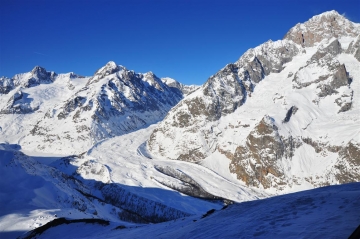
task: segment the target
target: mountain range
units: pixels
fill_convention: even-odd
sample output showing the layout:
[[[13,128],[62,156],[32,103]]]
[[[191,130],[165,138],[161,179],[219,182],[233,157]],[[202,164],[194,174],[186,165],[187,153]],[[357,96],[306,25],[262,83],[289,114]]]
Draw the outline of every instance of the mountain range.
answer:
[[[328,11],[296,25],[287,32],[282,40],[266,42],[245,52],[236,62],[227,65],[212,76],[201,86],[184,85],[169,77],[159,78],[153,72],[137,73],[111,61],[87,78],[74,73],[58,74],[38,66],[28,73],[18,74],[11,78],[0,77],[0,150],[0,232],[1,238],[39,238],[44,237],[99,238],[99,234],[85,234],[90,223],[103,226],[97,229],[105,238],[114,237],[142,238],[147,237],[269,237],[339,237],[350,236],[360,220],[358,197],[360,173],[360,24],[351,22],[335,11]],[[321,224],[310,227],[307,222],[310,217]],[[340,223],[341,214],[348,218],[347,223]],[[75,223],[85,229],[81,233],[75,229]],[[309,189],[314,190],[290,194]]]

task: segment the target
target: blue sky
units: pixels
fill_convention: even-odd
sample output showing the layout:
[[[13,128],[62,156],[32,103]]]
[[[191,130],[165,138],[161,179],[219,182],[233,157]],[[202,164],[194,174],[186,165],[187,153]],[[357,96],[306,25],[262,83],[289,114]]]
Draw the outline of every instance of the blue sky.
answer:
[[[153,71],[159,77],[169,76],[185,84],[203,84],[209,77],[227,64],[235,61],[248,49],[256,46],[270,39],[275,40],[281,39],[290,28],[299,22],[304,22],[314,15],[330,10],[335,10],[356,22],[360,22],[360,0],[275,0],[271,1],[233,0],[151,0],[96,0],[0,0],[0,76],[12,77],[16,73],[29,72],[36,64],[58,73],[74,72],[81,75],[90,76],[99,68],[111,60],[137,72]]]

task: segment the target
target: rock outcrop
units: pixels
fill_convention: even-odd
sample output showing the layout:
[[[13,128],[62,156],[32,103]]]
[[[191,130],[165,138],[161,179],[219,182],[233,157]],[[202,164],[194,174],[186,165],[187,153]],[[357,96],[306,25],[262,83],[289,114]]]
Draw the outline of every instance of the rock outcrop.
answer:
[[[0,94],[7,94],[14,88],[14,84],[13,80],[9,79],[11,78],[4,77],[0,77]]]
[[[346,36],[355,37],[360,33],[360,25],[352,22],[347,19],[335,11],[329,11],[313,17],[308,21],[304,23],[299,23],[288,31],[284,37],[284,39],[292,40],[294,42],[305,47],[310,47],[317,43],[321,42],[324,39],[330,39],[333,37],[338,38]]]
[[[289,158],[289,159],[293,157],[295,149],[299,147],[301,143],[298,139],[294,139],[290,136],[287,140],[279,135],[278,128],[275,123],[273,117],[265,116],[248,135],[245,146],[238,146],[236,149],[230,165],[230,171],[236,174],[238,179],[243,181],[250,186],[257,186],[261,185],[265,188],[276,187],[280,184],[285,184],[284,178],[283,165],[281,165],[281,157]]]
[[[358,36],[355,40],[351,42],[346,51],[346,53],[354,55],[354,56],[360,63],[360,35],[358,35]]]

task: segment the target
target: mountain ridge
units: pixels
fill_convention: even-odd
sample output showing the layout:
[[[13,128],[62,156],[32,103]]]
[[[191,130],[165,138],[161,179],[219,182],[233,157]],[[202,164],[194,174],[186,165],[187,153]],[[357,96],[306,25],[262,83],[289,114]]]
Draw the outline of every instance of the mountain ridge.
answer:
[[[285,187],[291,187],[295,184],[304,185],[308,184],[317,185],[350,182],[360,180],[359,161],[350,156],[344,157],[342,152],[354,144],[355,155],[360,153],[360,140],[356,118],[359,107],[356,100],[359,96],[358,87],[358,74],[359,58],[357,60],[360,25],[351,22],[333,10],[313,17],[303,24],[298,24],[287,32],[283,40],[266,42],[245,52],[235,63],[227,65],[214,75],[194,93],[186,97],[172,109],[154,131],[149,140],[147,146],[153,157],[157,157],[194,162],[201,164],[218,151],[229,159],[229,170],[248,185],[273,190],[281,190]],[[312,173],[298,178],[293,168],[302,164],[298,160],[311,164],[311,160],[307,160],[303,157],[317,158],[320,152],[324,153],[323,159],[329,158],[323,173]],[[326,139],[320,133],[316,133],[308,126],[317,124],[325,129],[334,123],[321,115],[351,122],[346,124],[346,131],[355,130],[348,138],[333,129],[334,138],[327,134]],[[306,144],[316,148],[316,152],[305,156],[303,150]],[[310,34],[299,41],[295,36],[306,32]],[[342,143],[334,139],[339,136],[343,139]],[[240,138],[241,142],[233,141],[233,137]],[[258,91],[268,97],[257,96]],[[273,122],[271,128],[265,121]],[[350,174],[354,176],[348,179],[345,175]],[[260,88],[265,84],[269,89]],[[313,38],[312,32],[319,34]],[[303,127],[301,121],[308,122]],[[291,94],[299,96],[296,100]],[[248,115],[253,111],[253,116]]]
[[[64,151],[63,146],[67,147],[68,152],[81,153],[87,150],[95,143],[106,138],[126,133],[156,122],[162,119],[170,108],[176,104],[183,96],[182,88],[170,87],[166,84],[152,72],[143,74],[128,70],[122,66],[111,61],[95,72],[93,77],[82,77],[73,73],[59,74],[48,72],[42,67],[35,67],[31,72],[16,75],[11,79],[3,78],[1,90],[3,98],[8,102],[1,107],[0,113],[6,118],[5,114],[9,114],[7,118],[11,118],[13,114],[18,114],[22,117],[34,118],[29,123],[31,128],[24,131],[21,136],[21,141],[25,148],[41,151],[54,152],[60,153]],[[55,95],[63,94],[57,99],[51,100],[51,93]],[[33,102],[39,97],[33,93],[44,95],[45,99],[40,97],[39,102]],[[2,125],[15,124],[4,119]],[[43,118],[36,117],[33,113],[43,114]],[[56,147],[52,142],[57,141]],[[3,130],[3,137],[7,136]],[[61,127],[64,123],[67,127]]]

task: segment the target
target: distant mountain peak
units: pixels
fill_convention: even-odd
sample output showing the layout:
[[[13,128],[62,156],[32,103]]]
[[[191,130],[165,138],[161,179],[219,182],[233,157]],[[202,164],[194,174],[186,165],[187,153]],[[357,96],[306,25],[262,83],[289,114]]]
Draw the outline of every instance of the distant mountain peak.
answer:
[[[35,66],[32,70],[31,72],[33,73],[42,72],[46,72],[46,69],[40,66]]]
[[[193,92],[199,88],[201,86],[195,85],[185,85],[179,82],[172,78],[168,77],[163,77],[165,78],[161,78],[161,81],[168,86],[179,90],[181,91],[183,95],[187,95]]]
[[[108,66],[116,67],[117,65],[114,61],[110,61],[105,65]]]
[[[151,76],[152,77],[156,75],[151,71],[144,73],[144,76]]]
[[[113,61],[109,61],[108,63],[96,71],[94,75],[89,81],[87,84],[88,85],[97,82],[101,79],[109,75],[113,74],[122,70],[126,70],[126,68],[120,65],[118,65]]]
[[[97,71],[96,71],[95,75],[109,75],[114,73],[118,71],[124,67],[118,65],[113,61],[109,61],[108,63]]]

